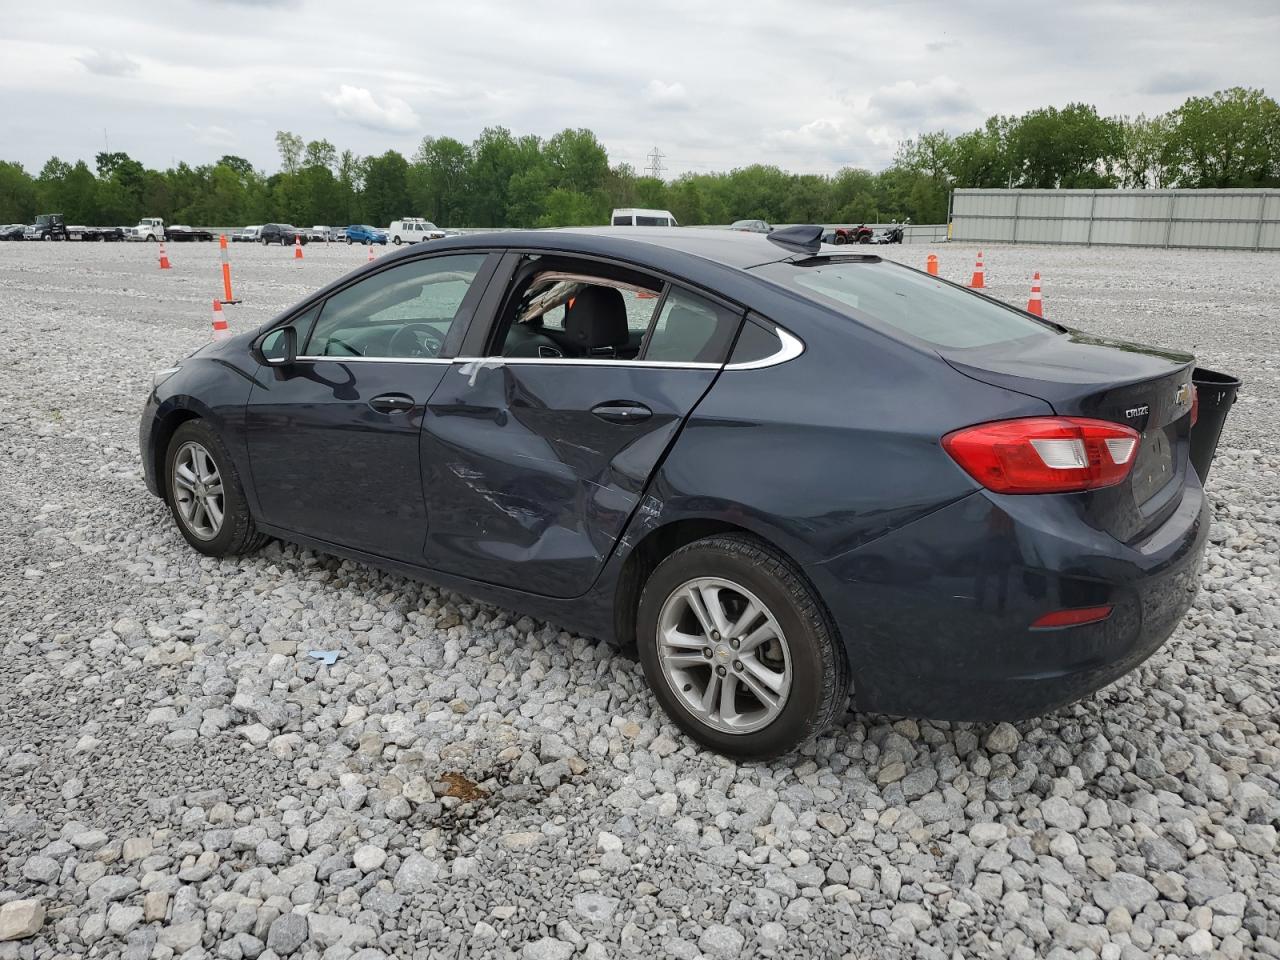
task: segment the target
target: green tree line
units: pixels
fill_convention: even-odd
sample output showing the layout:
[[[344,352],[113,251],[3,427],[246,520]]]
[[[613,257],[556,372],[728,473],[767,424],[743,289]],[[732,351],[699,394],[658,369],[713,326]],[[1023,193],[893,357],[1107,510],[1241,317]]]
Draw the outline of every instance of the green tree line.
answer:
[[[792,173],[759,163],[720,173],[688,173],[669,181],[639,175],[629,164],[610,164],[606,150],[590,129],[566,129],[549,138],[516,136],[504,127],[487,127],[470,145],[449,137],[425,137],[411,158],[394,150],[362,157],[322,140],[309,141],[286,130],[276,134],[281,169],[268,175],[240,157],[228,155],[211,164],[154,170],[120,152],[97,153],[93,166],[52,157],[34,177],[18,163],[0,162],[0,222],[30,222],[38,212],[61,212],[74,224],[130,224],[142,216],[162,216],[169,222],[219,226],[280,221],[302,225],[368,222],[381,225],[405,216],[423,216],[445,226],[536,227],[607,223],[611,207],[630,206],[669,208],[683,224],[726,223],[743,217],[779,222],[943,222],[951,189],[959,187],[1111,188],[1280,187],[1280,105],[1261,90],[1239,87],[1189,99],[1172,111],[1155,117],[1103,117],[1091,105],[1078,103],[989,118],[982,127],[959,135],[930,131],[900,144],[891,166],[879,172],[848,166],[830,175]]]

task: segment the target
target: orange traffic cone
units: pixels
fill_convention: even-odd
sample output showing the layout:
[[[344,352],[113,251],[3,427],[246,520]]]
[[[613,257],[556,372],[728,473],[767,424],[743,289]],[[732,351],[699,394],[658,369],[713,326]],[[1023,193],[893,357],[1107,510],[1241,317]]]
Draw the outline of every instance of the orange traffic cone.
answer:
[[[375,258],[373,247],[373,245],[369,243],[368,250],[367,262],[373,262]]]
[[[220,246],[221,266],[224,289],[224,295],[223,304],[236,304],[241,302],[233,297],[230,267],[228,256],[227,236],[223,233],[220,237]]]
[[[1026,311],[1039,317],[1044,317],[1042,299],[1040,273],[1034,272],[1029,300]]]
[[[980,289],[984,288],[984,270],[983,255],[980,250],[978,253],[974,271],[971,279],[970,288],[975,289]]]
[[[221,303],[215,298],[213,301],[212,336],[214,340],[218,340],[225,339],[231,336],[228,324],[223,313]]]
[[[927,266],[926,264],[927,273],[934,276],[937,276],[939,271],[938,266],[938,257],[934,254],[930,253],[927,258]]]
[[[161,242],[159,246],[159,268],[163,270],[171,269],[171,265],[166,252],[163,242]]]
[[[294,260],[303,260],[303,252],[300,239],[300,235],[295,234],[294,255]]]

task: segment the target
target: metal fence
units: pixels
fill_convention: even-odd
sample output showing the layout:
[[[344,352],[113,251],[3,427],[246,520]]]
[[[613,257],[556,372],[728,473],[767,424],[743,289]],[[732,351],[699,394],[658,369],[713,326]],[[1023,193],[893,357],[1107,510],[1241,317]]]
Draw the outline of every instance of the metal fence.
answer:
[[[1007,190],[959,189],[953,192],[951,203],[952,240],[992,242],[1143,246],[1248,250],[1280,250],[1280,189],[1166,190]]]

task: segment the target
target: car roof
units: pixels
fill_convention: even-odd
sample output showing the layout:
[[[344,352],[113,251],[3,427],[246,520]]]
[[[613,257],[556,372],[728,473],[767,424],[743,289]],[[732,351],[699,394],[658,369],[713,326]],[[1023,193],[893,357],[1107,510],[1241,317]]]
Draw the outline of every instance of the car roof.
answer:
[[[540,230],[479,232],[445,238],[433,244],[433,250],[461,247],[548,249],[562,252],[622,257],[651,263],[665,251],[689,255],[731,268],[744,269],[789,258],[795,253],[767,240],[765,235],[711,228],[622,227],[603,226],[599,227],[577,227]],[[410,256],[407,250],[390,256]]]

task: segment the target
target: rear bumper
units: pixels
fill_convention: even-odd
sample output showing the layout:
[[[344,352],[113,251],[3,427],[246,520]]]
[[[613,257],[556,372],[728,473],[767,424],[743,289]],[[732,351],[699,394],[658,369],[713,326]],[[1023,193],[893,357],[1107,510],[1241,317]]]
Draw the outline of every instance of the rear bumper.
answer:
[[[1079,496],[1021,497],[976,493],[846,555],[807,568],[834,616],[849,649],[857,709],[951,720],[1011,720],[1041,715],[1090,694],[1133,669],[1163,644],[1186,612],[1196,592],[1209,521],[1207,502],[1190,470],[1177,511],[1143,541],[1126,545],[1084,523],[1078,514]],[[1032,630],[1030,624],[1052,610],[1105,605],[1115,608],[1107,621],[1052,630]]]

